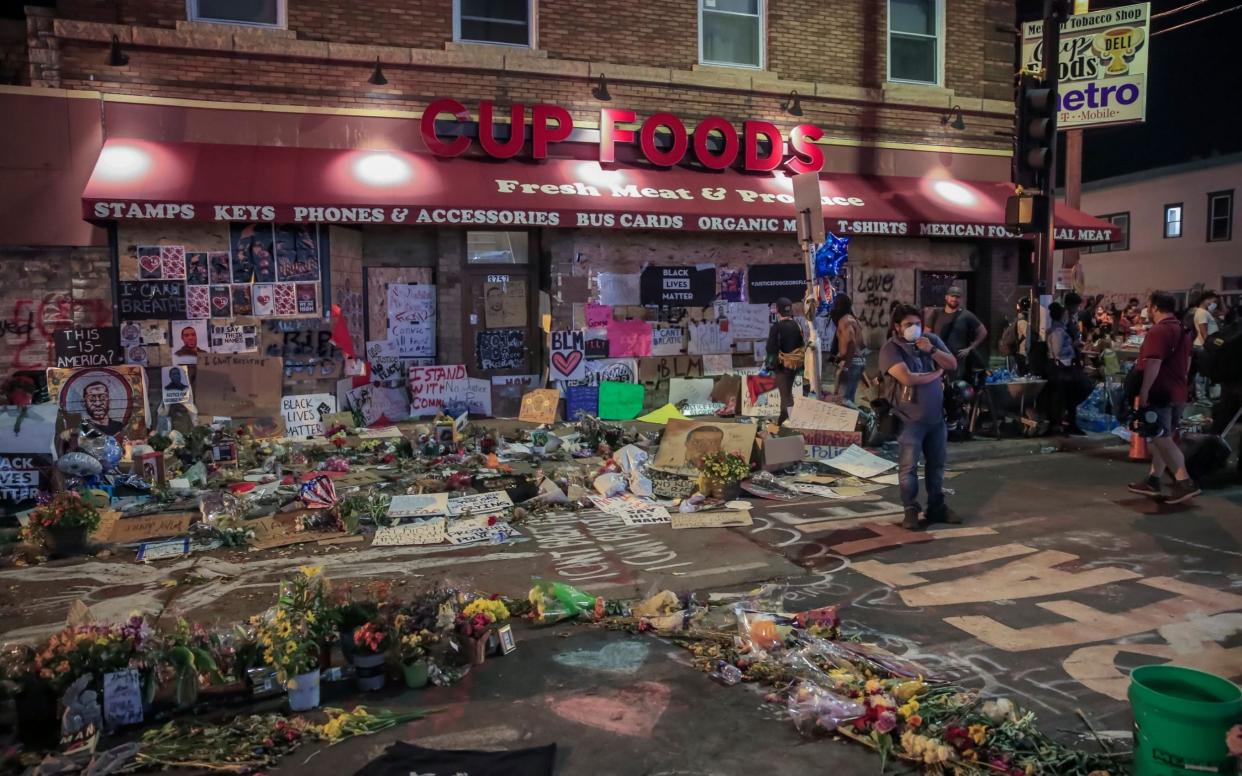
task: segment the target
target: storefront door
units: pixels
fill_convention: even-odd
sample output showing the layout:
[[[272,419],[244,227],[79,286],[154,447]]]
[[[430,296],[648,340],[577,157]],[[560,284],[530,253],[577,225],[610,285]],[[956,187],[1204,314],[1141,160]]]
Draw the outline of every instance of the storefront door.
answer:
[[[538,255],[535,245],[537,234],[524,232],[472,232],[466,232],[463,309],[464,319],[464,350],[469,373],[475,376],[493,378],[508,375],[539,375],[542,361],[542,344],[537,313]]]

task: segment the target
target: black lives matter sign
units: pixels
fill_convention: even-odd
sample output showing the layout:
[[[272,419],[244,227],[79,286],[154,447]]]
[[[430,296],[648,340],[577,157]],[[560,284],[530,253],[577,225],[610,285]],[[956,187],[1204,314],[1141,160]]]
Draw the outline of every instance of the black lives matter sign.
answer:
[[[0,515],[11,515],[36,507],[39,493],[50,489],[50,471],[53,458],[49,455],[27,454],[0,454]]]
[[[121,320],[182,320],[186,318],[185,283],[168,281],[120,281],[119,285],[118,302]]]
[[[640,300],[642,305],[691,307],[705,307],[711,305],[716,295],[716,274],[715,267],[700,269],[691,267],[650,266],[642,271],[640,279]]]
[[[75,368],[108,366],[125,364],[124,353],[120,343],[119,329],[115,327],[90,327],[69,329],[54,332],[55,367],[60,368]]]

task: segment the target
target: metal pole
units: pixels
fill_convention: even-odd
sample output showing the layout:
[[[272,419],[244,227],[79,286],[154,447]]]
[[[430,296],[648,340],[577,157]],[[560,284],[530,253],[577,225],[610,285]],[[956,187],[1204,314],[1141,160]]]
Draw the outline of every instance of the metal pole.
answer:
[[[1048,204],[1046,222],[1039,238],[1038,251],[1038,292],[1040,308],[1040,338],[1045,340],[1048,322],[1043,312],[1055,291],[1056,270],[1054,263],[1055,237],[1055,198],[1057,175],[1057,109],[1050,112],[1048,172],[1043,181],[1042,192]],[[1060,18],[1058,11],[1064,5],[1058,0],[1044,0],[1043,47],[1044,86],[1057,94],[1059,78]]]

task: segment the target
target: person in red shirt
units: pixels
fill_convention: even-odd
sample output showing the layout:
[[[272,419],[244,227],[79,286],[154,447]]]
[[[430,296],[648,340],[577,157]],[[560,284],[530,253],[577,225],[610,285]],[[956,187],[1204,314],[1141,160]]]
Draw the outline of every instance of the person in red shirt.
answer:
[[[1201,492],[1189,475],[1183,455],[1174,438],[1188,395],[1188,374],[1192,349],[1192,334],[1175,316],[1176,299],[1166,292],[1155,292],[1151,295],[1148,309],[1153,325],[1144,338],[1136,368],[1142,369],[1142,382],[1137,400],[1139,409],[1150,409],[1156,413],[1158,428],[1154,436],[1148,437],[1148,444],[1151,454],[1151,468],[1147,479],[1128,485],[1131,492],[1156,498],[1164,496],[1165,503],[1176,504],[1185,502]],[[1175,476],[1169,495],[1162,494],[1160,479],[1166,468]]]

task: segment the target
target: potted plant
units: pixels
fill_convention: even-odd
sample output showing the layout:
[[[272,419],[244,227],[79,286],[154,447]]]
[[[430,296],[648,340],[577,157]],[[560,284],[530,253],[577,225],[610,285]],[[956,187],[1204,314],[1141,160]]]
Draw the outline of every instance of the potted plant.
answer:
[[[701,467],[702,474],[700,488],[709,497],[731,500],[738,498],[740,491],[740,482],[749,475],[750,467],[746,460],[736,454],[719,451],[708,454],[703,460]]]
[[[208,683],[225,684],[214,653],[219,647],[218,639],[211,634],[200,624],[191,625],[183,619],[179,619],[175,631],[162,634],[155,649],[156,674],[161,682],[173,682],[175,704],[181,707],[192,705],[197,701],[199,690],[205,677]]]
[[[355,649],[353,660],[358,689],[363,691],[380,690],[385,684],[385,653],[391,645],[392,634],[388,624],[379,619],[367,622],[355,629],[353,636]]]
[[[412,689],[418,689],[426,686],[428,682],[429,663],[428,659],[429,647],[439,641],[439,635],[432,631],[423,630],[401,633],[398,622],[399,641],[397,645],[399,657],[406,686]]]
[[[354,597],[353,590],[347,587],[337,592],[338,604],[329,612],[339,632],[341,649],[346,660],[351,662],[355,652],[354,643],[354,633],[358,627],[378,617],[379,613],[379,601],[388,599],[390,587],[382,583],[369,583],[366,589],[366,597],[359,599]]]
[[[305,617],[298,616],[294,610],[277,606],[270,611],[268,616],[255,623],[259,643],[264,647],[264,660],[276,670],[277,678],[286,686],[290,708],[294,711],[304,711],[317,707],[319,703],[319,665],[321,644],[315,631]]]
[[[35,509],[30,516],[26,528],[26,538],[33,543],[44,545],[53,557],[68,557],[86,554],[88,534],[99,526],[101,518],[98,508],[76,491],[61,491],[48,503]]]
[[[323,566],[300,566],[295,576],[281,581],[278,594],[277,607],[286,609],[296,618],[304,620],[312,636],[320,646],[319,654],[321,671],[331,666],[331,648],[338,635],[337,631],[340,614],[339,609],[330,605],[331,582],[323,574]]]
[[[457,630],[464,643],[464,649],[469,662],[476,665],[484,663],[491,642],[495,635],[494,623],[510,618],[510,613],[502,600],[478,598],[472,601],[463,608],[457,620]]]

